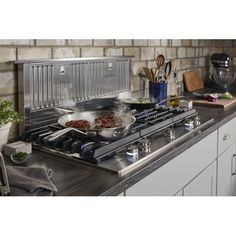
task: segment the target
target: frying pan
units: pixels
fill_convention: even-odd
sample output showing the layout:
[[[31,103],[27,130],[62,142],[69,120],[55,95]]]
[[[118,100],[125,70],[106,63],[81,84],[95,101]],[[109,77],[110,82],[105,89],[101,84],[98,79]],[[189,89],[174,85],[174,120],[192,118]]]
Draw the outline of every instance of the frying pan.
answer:
[[[139,102],[132,99],[126,99],[121,101],[132,110],[134,109],[138,110],[142,110],[147,109],[155,108],[155,107],[157,103],[158,102],[152,102],[152,101],[144,103]]]
[[[46,137],[44,141],[48,142],[53,141],[63,135],[69,132],[74,131],[78,133],[82,134],[88,137],[92,137],[97,136],[105,140],[111,141],[116,140],[122,138],[126,136],[130,133],[133,124],[136,120],[137,119],[133,116],[125,113],[120,112],[114,113],[116,112],[106,111],[89,111],[85,112],[79,112],[71,114],[64,115],[59,118],[58,123],[62,126],[66,128],[55,132],[52,134]],[[93,124],[95,119],[104,116],[111,114],[112,112],[115,116],[120,118],[122,121],[122,126],[117,127],[113,128],[81,129],[68,127],[65,125],[68,121],[75,120],[86,120]]]

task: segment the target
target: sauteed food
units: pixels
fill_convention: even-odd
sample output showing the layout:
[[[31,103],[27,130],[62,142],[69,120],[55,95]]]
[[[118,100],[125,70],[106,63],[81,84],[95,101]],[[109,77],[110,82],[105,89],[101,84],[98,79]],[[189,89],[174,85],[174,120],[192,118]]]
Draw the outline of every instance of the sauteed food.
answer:
[[[96,118],[95,117],[94,124],[90,124],[92,123],[87,120],[71,120],[67,122],[66,123],[65,125],[69,127],[77,128],[82,129],[91,129],[96,128],[94,129],[109,128],[122,127],[122,119],[116,116],[112,113],[110,113]]]

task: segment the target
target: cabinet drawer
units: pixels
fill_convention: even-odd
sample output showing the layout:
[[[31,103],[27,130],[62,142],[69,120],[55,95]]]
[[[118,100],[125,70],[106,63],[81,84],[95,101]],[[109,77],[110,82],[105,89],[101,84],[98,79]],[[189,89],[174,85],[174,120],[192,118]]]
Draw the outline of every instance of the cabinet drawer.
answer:
[[[235,118],[228,122],[224,125],[219,128],[218,135],[218,156],[222,154],[236,139],[236,128],[235,130],[236,124],[236,118]]]

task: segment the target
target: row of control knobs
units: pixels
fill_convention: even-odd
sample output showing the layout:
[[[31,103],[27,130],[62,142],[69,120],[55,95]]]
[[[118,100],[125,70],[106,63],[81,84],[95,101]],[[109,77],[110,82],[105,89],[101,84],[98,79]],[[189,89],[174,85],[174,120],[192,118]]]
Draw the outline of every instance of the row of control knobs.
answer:
[[[131,161],[135,161],[138,159],[139,153],[139,151],[140,149],[142,153],[146,153],[147,154],[151,152],[151,143],[149,139],[145,138],[145,139],[140,140],[136,146],[135,144],[128,146],[128,147],[126,151],[126,158]],[[200,118],[198,115],[190,118],[187,118],[184,123],[185,129],[190,131],[200,125],[201,125]],[[173,127],[168,127],[164,132],[164,136],[168,138],[170,142],[174,141],[175,139],[175,131]]]

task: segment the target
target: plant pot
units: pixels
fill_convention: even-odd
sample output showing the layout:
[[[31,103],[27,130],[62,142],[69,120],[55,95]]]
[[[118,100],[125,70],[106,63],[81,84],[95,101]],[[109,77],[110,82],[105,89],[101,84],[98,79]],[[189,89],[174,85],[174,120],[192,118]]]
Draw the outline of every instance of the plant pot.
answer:
[[[12,123],[8,123],[8,124],[1,126],[0,127],[0,153],[2,150],[4,145],[7,144],[10,130]]]

